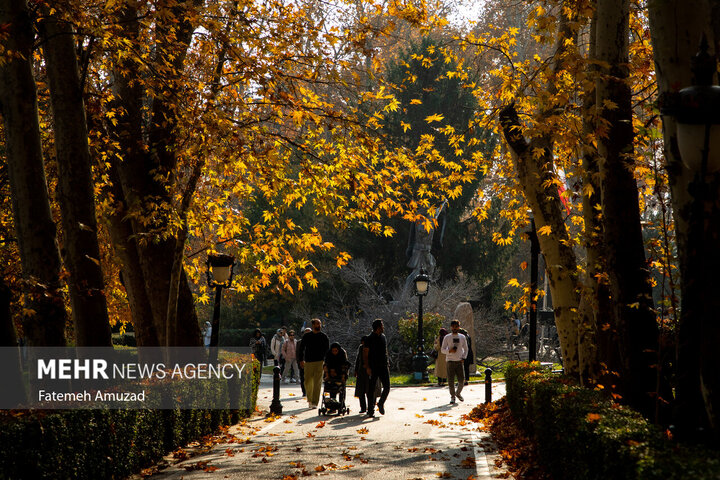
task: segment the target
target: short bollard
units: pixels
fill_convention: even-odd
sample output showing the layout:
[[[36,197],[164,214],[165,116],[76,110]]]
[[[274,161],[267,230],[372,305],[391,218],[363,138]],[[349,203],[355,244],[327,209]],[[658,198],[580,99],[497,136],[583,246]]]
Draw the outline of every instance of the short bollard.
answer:
[[[492,369],[488,367],[485,370],[485,403],[489,403],[492,402]]]
[[[276,366],[273,370],[273,397],[270,408],[270,413],[274,415],[282,415],[282,405],[280,401],[280,367]]]

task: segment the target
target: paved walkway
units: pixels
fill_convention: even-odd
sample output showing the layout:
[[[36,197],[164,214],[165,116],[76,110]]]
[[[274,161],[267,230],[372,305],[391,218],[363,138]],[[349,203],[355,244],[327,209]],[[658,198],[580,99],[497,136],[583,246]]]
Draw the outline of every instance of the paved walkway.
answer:
[[[463,421],[461,417],[484,399],[485,384],[470,384],[463,392],[465,402],[450,406],[447,387],[393,387],[386,404],[386,415],[371,419],[359,414],[358,400],[352,396],[354,387],[348,387],[348,403],[352,411],[346,416],[320,417],[317,410],[309,410],[298,384],[282,384],[281,389],[283,416],[275,419],[258,416],[241,425],[233,427],[223,440],[205,452],[170,467],[151,477],[155,479],[264,479],[291,480],[305,477],[321,477],[325,479],[350,479],[427,480],[439,478],[485,480],[497,477],[505,472],[494,467],[496,455],[485,452],[494,450],[489,434],[479,431],[476,423]],[[257,406],[266,413],[272,399],[271,375],[263,375]],[[493,387],[493,399],[503,396],[505,385],[501,382]]]

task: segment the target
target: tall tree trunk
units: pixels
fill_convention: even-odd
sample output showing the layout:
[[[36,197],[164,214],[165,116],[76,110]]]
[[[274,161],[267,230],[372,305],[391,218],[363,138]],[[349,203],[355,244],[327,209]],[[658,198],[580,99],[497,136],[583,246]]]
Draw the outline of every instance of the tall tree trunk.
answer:
[[[64,238],[64,256],[69,275],[69,290],[75,329],[77,346],[112,346],[111,335],[100,259],[95,212],[94,188],[88,143],[88,133],[76,54],[73,39],[73,30],[70,24],[61,20],[55,15],[47,14],[41,25],[41,31],[54,118],[56,156],[58,165],[58,187],[57,198],[60,205]]]
[[[22,377],[20,356],[20,352],[10,311],[11,295],[10,289],[6,284],[3,279],[0,279],[0,346],[3,350],[3,377],[7,380],[2,386],[5,391],[4,395],[9,402],[19,405],[24,404],[27,399]]]
[[[562,350],[564,370],[572,375],[579,375],[578,328],[577,310],[579,305],[578,274],[576,259],[562,215],[559,194],[554,182],[547,182],[551,174],[552,154],[546,138],[536,138],[529,142],[523,138],[517,113],[512,105],[502,111],[500,117],[506,141],[514,153],[518,180],[523,189],[527,203],[533,212],[538,231],[548,225],[551,230],[550,235],[538,233],[538,238],[547,268],[557,328]],[[536,155],[537,149],[542,149],[545,153],[541,156]]]
[[[67,317],[61,293],[59,276],[61,267],[56,238],[56,228],[51,214],[41,146],[36,91],[31,65],[33,37],[31,20],[25,1],[0,0],[0,24],[9,25],[8,37],[4,43],[6,49],[19,54],[0,65],[0,105],[5,124],[8,166],[13,202],[13,212],[25,282],[26,310],[23,323],[28,345],[65,346],[64,330]]]
[[[163,105],[175,101],[178,92],[165,92],[153,100],[152,127],[149,136],[151,146],[146,149],[143,113],[143,90],[139,83],[131,81],[137,77],[137,69],[133,59],[118,59],[114,73],[114,89],[118,114],[118,125],[108,127],[120,145],[124,160],[112,165],[114,186],[113,195],[119,208],[118,214],[111,217],[113,237],[116,250],[123,255],[125,288],[134,307],[134,321],[142,339],[161,345],[200,345],[200,331],[186,274],[181,270],[176,321],[174,340],[168,337],[167,318],[172,274],[178,240],[173,236],[163,238],[160,234],[166,230],[169,211],[158,213],[152,211],[154,206],[173,204],[168,189],[170,173],[175,167],[173,109]],[[123,29],[122,35],[132,42],[138,41],[140,30],[137,12],[137,2],[128,2],[119,19]],[[192,30],[186,22],[181,22],[183,33],[178,36],[187,50]],[[181,67],[185,57],[184,53],[173,59]],[[145,316],[136,316],[141,310]]]
[[[168,90],[155,93],[152,102],[150,127],[145,131],[143,113],[143,90],[139,83],[131,81],[136,78],[137,68],[133,59],[119,58],[114,73],[114,90],[117,94],[118,124],[109,128],[121,147],[124,159],[112,165],[120,188],[113,192],[116,201],[124,208],[127,215],[113,217],[116,245],[121,243],[125,260],[134,264],[132,273],[125,270],[126,288],[129,296],[135,299],[137,308],[149,309],[151,315],[134,320],[145,323],[140,329],[150,339],[156,338],[160,345],[200,345],[200,332],[185,271],[179,277],[174,252],[184,244],[174,236],[164,236],[168,227],[170,209],[159,213],[153,209],[160,205],[172,205],[173,201],[169,189],[177,163],[174,104],[181,94],[175,87],[177,83],[173,77],[180,75],[193,30],[185,14],[190,4],[165,7],[168,14],[168,26],[161,22],[156,25],[159,43],[156,50],[161,57],[169,51],[179,51],[172,59],[160,58],[156,60],[165,62]],[[121,15],[122,35],[132,42],[138,41],[140,30],[137,13],[137,2],[128,2]],[[184,306],[169,309],[177,313],[172,320],[176,325],[168,326],[167,321],[171,295],[175,297],[177,291],[177,297],[173,302]],[[177,289],[170,286],[179,280],[186,283]],[[124,240],[120,237],[123,232],[132,234]],[[136,291],[141,284],[145,293]],[[183,19],[176,23],[173,18]],[[145,137],[149,142],[146,148]],[[117,223],[127,222],[126,226]]]
[[[632,124],[632,95],[628,81],[629,43],[629,0],[598,0],[596,54],[602,66],[596,83],[597,105],[602,123],[607,130],[599,135],[598,142],[605,253],[613,305],[615,325],[610,324],[610,330],[616,338],[609,344],[617,349],[617,354],[609,353],[608,358],[621,361],[619,365],[608,365],[618,370],[621,389],[626,401],[651,418],[655,417],[657,400],[658,330],[654,313],[649,271],[645,256],[641,227],[637,184],[634,177],[635,163],[633,144],[634,134]]]
[[[600,374],[600,366],[599,351],[605,349],[597,343],[602,342],[603,332],[598,322],[608,317],[608,301],[607,282],[604,280],[602,262],[602,227],[600,217],[600,184],[597,149],[591,142],[585,142],[583,146],[582,167],[582,202],[583,208],[585,248],[587,253],[586,275],[583,279],[579,312],[580,316],[579,325],[580,378],[584,385],[597,382]],[[595,86],[584,92],[583,103],[583,136],[590,139],[596,132],[596,123],[594,114],[595,106]],[[590,38],[587,58],[595,58],[597,14],[595,11],[590,24]],[[585,70],[590,79],[598,69],[591,61]]]
[[[670,181],[681,274],[681,309],[677,367],[676,401],[674,406],[675,420],[679,437],[696,439],[700,429],[713,430],[716,440],[720,440],[720,381],[718,374],[720,363],[716,350],[720,324],[717,320],[717,312],[720,308],[720,279],[717,274],[720,263],[720,252],[717,248],[717,239],[720,234],[720,219],[717,211],[720,195],[718,173],[704,176],[699,172],[693,171],[683,164],[678,149],[676,123],[671,116],[663,116],[663,126],[666,166]],[[649,15],[658,84],[660,95],[666,95],[693,84],[690,61],[697,52],[701,35],[706,34],[714,54],[718,52],[720,37],[720,4],[707,0],[696,0],[684,3],[663,1],[649,3]]]
[[[553,176],[553,138],[551,132],[527,141],[524,137],[522,126],[513,104],[501,111],[500,120],[505,138],[513,153],[518,179],[529,207],[533,212],[538,232],[538,238],[547,268],[554,308],[555,319],[562,350],[565,371],[574,376],[580,376],[579,327],[578,309],[580,304],[579,283],[577,261],[562,214],[563,208]],[[553,72],[557,75],[565,66],[565,59],[570,43],[565,40],[574,39],[575,35],[569,16],[573,14],[570,7],[560,15]],[[538,123],[543,123],[543,117],[551,115],[556,109],[556,105],[545,105],[538,116]],[[551,79],[547,85],[548,91],[555,92],[555,84]],[[542,227],[549,227],[550,234],[541,233]]]

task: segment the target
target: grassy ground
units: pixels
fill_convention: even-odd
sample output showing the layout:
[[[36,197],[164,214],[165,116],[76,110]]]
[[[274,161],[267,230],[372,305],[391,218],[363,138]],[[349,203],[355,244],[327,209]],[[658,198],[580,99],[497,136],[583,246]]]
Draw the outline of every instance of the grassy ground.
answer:
[[[416,381],[412,373],[391,372],[391,386],[413,386],[423,384]],[[483,369],[478,366],[478,373],[470,376],[469,383],[484,383],[484,378]],[[497,372],[493,372],[492,378],[494,382],[504,380],[504,373],[499,371]],[[427,385],[437,384],[437,377],[432,374],[432,368],[430,368],[429,382],[425,383]],[[274,366],[265,366],[263,369],[263,374],[272,375]],[[347,382],[348,386],[355,386],[355,377],[350,377]]]

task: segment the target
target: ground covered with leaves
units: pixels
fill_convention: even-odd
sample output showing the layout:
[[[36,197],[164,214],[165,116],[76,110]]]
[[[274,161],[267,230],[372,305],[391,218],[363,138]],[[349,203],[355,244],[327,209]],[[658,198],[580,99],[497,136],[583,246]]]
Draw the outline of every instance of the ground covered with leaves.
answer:
[[[552,480],[552,476],[542,467],[539,460],[536,446],[533,440],[527,436],[511,413],[504,397],[497,401],[486,404],[479,404],[465,417],[470,420],[481,424],[481,430],[489,432],[498,449],[499,457],[496,461],[496,468],[504,467],[508,473],[500,474],[513,477],[517,480]]]

